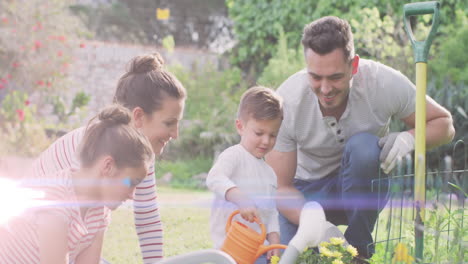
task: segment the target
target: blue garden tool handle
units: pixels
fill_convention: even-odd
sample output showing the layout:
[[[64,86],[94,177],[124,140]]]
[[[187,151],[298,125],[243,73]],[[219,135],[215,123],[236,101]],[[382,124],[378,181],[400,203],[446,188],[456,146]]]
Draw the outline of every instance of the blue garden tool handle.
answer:
[[[419,62],[423,62],[427,63],[427,58],[430,47],[437,31],[439,25],[440,11],[440,3],[436,1],[430,1],[428,2],[421,2],[405,4],[403,8],[404,20],[404,26],[412,44],[414,53],[415,63]],[[423,15],[426,14],[433,14],[431,28],[429,33],[427,37],[424,41],[417,41],[414,36],[411,27],[409,19],[410,16]]]

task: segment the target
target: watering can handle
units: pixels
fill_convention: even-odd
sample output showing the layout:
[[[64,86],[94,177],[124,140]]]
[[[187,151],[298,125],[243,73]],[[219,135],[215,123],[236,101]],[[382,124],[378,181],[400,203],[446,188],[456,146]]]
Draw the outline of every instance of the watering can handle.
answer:
[[[232,220],[235,215],[240,213],[240,211],[238,210],[236,210],[232,212],[227,221],[226,225],[225,232],[228,233],[231,226]],[[266,237],[266,229],[263,223],[256,217],[255,216],[255,221],[260,227],[262,232],[261,234],[263,238],[263,241]]]
[[[430,1],[428,2],[421,2],[405,4],[403,7],[404,21],[404,26],[413,47],[414,53],[415,62],[422,62],[427,63],[427,58],[430,47],[437,31],[439,25],[440,3],[436,1]],[[416,41],[411,28],[409,18],[410,16],[421,15],[426,14],[433,14],[431,29],[425,41]]]

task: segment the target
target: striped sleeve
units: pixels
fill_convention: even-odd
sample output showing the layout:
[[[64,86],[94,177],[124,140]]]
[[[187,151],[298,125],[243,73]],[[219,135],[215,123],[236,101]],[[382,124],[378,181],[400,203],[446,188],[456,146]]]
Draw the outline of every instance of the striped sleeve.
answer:
[[[148,174],[145,178],[136,188],[133,206],[134,206],[134,218],[141,251],[144,263],[153,263],[163,259],[163,230],[157,200],[156,185],[154,169],[154,161],[148,171]]]
[[[43,177],[57,172],[66,169],[75,169],[79,168],[79,161],[77,151],[78,151],[78,147],[84,135],[85,127],[81,127],[70,132],[65,135],[57,140],[43,152],[41,154],[34,162],[33,167],[34,177]]]

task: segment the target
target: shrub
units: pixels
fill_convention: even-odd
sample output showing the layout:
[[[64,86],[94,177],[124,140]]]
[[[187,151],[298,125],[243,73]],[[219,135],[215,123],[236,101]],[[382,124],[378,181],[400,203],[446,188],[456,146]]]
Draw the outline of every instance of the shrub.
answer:
[[[60,93],[65,93],[69,84],[66,77],[70,63],[74,61],[73,54],[74,49],[80,47],[79,37],[86,33],[77,19],[68,12],[68,6],[71,1],[62,1],[58,0],[46,1],[34,0],[28,1],[11,0],[0,2],[0,62],[0,103],[2,107],[0,114],[0,130],[2,134],[4,149],[9,149],[11,154],[33,155],[41,150],[46,142],[41,113],[50,100],[60,97]],[[75,103],[84,103],[84,100],[79,100]],[[74,108],[80,108],[81,104]]]
[[[2,107],[0,110],[0,156],[15,154],[21,156],[33,156],[44,150],[51,142],[47,137],[43,128],[40,123],[36,122],[33,118],[36,112],[35,106],[31,105],[30,104],[27,94],[25,92],[17,91],[10,91],[6,96],[2,102]]]
[[[179,66],[175,66],[170,69],[186,87],[188,92],[188,97],[186,106],[184,119],[180,127],[180,137],[167,148],[164,158],[172,160],[181,159],[190,159],[195,156],[199,156],[212,158],[216,151],[234,143],[237,139],[237,134],[235,130],[235,122],[237,107],[241,94],[247,87],[238,68],[234,68],[223,71],[216,70],[213,65],[207,65],[203,67],[197,67],[191,71],[186,70]]]
[[[289,77],[296,72],[305,67],[304,57],[303,52],[302,46],[300,46],[296,49],[292,49],[288,48],[287,38],[285,36],[283,28],[277,23],[277,28],[279,32],[279,39],[278,44],[276,47],[276,53],[274,53],[272,58],[268,62],[268,63],[263,72],[258,80],[259,84],[275,89],[283,82]]]

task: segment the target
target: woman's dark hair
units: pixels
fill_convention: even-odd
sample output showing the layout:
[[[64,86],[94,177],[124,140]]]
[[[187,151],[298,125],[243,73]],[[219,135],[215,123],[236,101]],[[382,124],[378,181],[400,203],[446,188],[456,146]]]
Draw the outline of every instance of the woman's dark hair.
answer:
[[[127,72],[119,79],[114,97],[114,103],[118,103],[131,110],[137,107],[141,107],[145,113],[149,114],[161,109],[164,98],[168,96],[178,99],[186,99],[186,90],[174,75],[163,68],[164,61],[158,52],[152,54],[137,56],[130,61]]]

